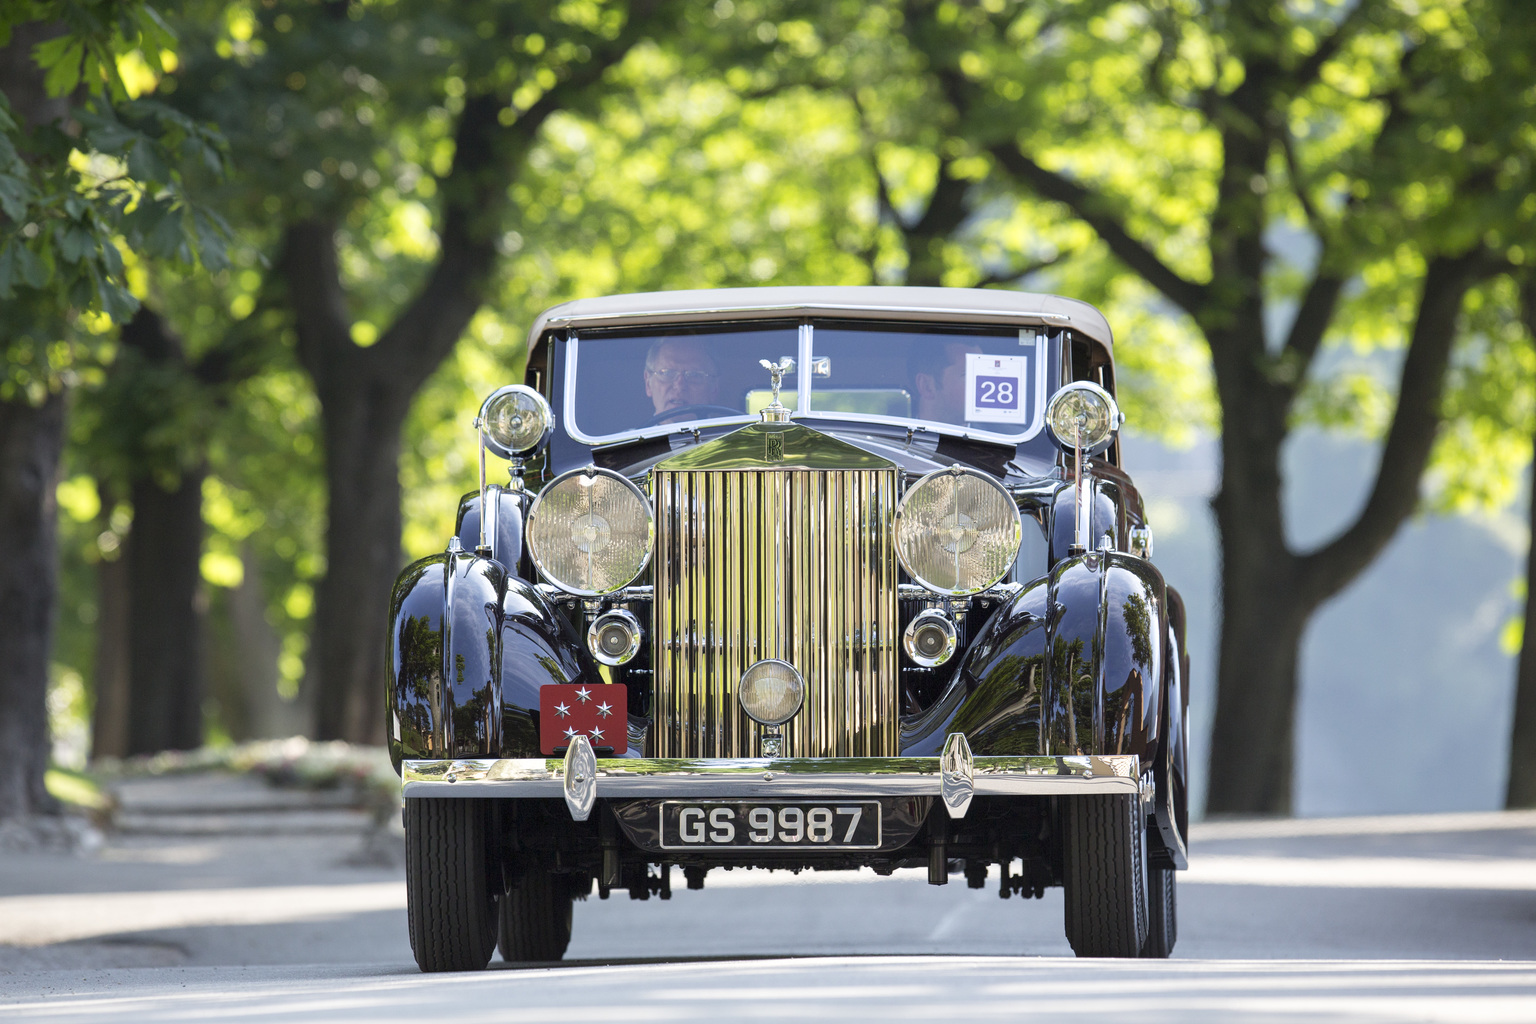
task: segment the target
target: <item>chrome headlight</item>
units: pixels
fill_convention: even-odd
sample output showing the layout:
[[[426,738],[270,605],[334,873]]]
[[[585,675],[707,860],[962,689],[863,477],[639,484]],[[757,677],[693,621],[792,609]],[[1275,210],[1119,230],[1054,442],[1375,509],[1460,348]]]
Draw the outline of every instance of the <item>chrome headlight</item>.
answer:
[[[546,400],[536,391],[524,385],[509,385],[496,390],[482,404],[476,423],[485,438],[487,447],[500,457],[507,459],[531,454],[543,446],[553,429],[553,414]]]
[[[589,597],[612,593],[628,585],[644,570],[653,549],[654,521],[651,507],[644,494],[633,483],[613,471],[589,467],[555,477],[542,491],[530,510],[527,531],[528,546],[537,568],[552,584],[569,593]]]
[[[756,663],[747,669],[738,683],[738,699],[745,713],[756,722],[764,726],[775,727],[784,724],[796,715],[804,702],[805,685],[800,673],[789,663],[776,659],[767,659]]]
[[[951,596],[967,596],[989,589],[1007,575],[1017,554],[1023,535],[1019,513],[1011,496],[995,480],[977,472],[957,466],[927,474],[908,489],[898,505],[896,531],[897,553],[902,566],[914,580],[933,592]]]
[[[1051,399],[1046,410],[1046,425],[1053,440],[1061,447],[1070,451],[1080,444],[1084,455],[1097,454],[1110,446],[1123,418],[1114,399],[1102,388],[1090,382],[1080,381],[1063,386]]]

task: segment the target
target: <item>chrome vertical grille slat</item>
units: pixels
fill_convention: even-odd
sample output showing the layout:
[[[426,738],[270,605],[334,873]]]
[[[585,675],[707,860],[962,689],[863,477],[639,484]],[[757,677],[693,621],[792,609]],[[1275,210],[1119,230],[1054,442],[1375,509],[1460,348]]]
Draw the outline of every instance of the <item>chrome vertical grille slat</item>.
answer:
[[[654,656],[657,712],[651,749],[656,757],[760,757],[759,728],[738,708],[737,681],[748,666],[765,658],[782,658],[799,668],[809,688],[805,708],[783,729],[783,756],[894,756],[898,751],[897,582],[893,532],[897,482],[896,468],[844,470],[821,469],[671,470],[661,463],[652,475],[657,518]]]

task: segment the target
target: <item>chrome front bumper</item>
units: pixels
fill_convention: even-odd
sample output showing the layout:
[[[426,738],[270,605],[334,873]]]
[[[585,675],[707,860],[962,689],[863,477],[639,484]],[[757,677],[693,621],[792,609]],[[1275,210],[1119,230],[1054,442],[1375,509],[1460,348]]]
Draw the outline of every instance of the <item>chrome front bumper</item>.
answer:
[[[820,797],[940,796],[951,817],[963,817],[973,796],[1084,795],[1098,793],[1150,793],[1151,776],[1143,774],[1136,755],[1076,756],[972,756],[963,734],[951,734],[940,757],[727,759],[596,759],[585,737],[579,736],[563,758],[510,759],[404,760],[402,770],[405,798],[484,797],[507,798],[564,798],[575,820],[587,819],[597,797],[616,799],[670,797],[698,799]]]

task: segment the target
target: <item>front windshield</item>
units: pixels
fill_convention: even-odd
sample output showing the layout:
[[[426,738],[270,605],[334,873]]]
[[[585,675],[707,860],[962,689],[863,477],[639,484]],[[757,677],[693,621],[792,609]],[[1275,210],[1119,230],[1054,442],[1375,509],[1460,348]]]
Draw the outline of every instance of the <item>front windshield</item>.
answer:
[[[670,328],[582,333],[568,341],[565,386],[566,421],[574,438],[595,444],[718,423],[749,422],[772,401],[769,373],[760,362],[793,363],[783,378],[780,400],[799,419],[838,419],[915,426],[1017,443],[1039,430],[1044,396],[1044,336],[1034,328],[970,328],[827,321],[808,324],[760,323],[739,327]]]

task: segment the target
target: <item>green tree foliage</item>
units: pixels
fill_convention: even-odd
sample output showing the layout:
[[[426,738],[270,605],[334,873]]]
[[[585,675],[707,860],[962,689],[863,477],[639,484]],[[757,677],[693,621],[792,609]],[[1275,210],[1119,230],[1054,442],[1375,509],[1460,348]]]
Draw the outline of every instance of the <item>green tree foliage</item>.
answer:
[[[1312,610],[1356,578],[1418,504],[1420,481],[1438,437],[1450,366],[1458,383],[1495,344],[1485,335],[1472,342],[1462,312],[1508,291],[1494,279],[1527,260],[1536,206],[1531,197],[1532,42],[1527,17],[1499,0],[1275,4],[1081,0],[1076,3],[907,3],[889,15],[899,54],[917,54],[932,114],[909,132],[940,155],[934,196],[946,181],[972,179],[960,228],[926,242],[925,259],[947,267],[960,263],[999,189],[1092,229],[1095,248],[1142,282],[1141,295],[1159,315],[1177,317],[1209,347],[1222,424],[1223,482],[1214,502],[1223,548],[1223,623],[1211,794],[1213,811],[1285,812],[1289,807],[1297,645]],[[1324,414],[1383,433],[1382,462],[1370,496],[1352,525],[1315,551],[1292,550],[1281,515],[1280,449],[1300,417]],[[1319,353],[1341,344],[1393,354],[1392,395],[1381,396],[1377,378],[1331,378]],[[1139,339],[1122,334],[1121,354],[1135,353]]]
[[[0,17],[0,47],[23,51],[13,59],[20,65],[31,62],[41,77],[42,92],[17,82],[0,97],[0,214],[10,226],[0,246],[0,301],[6,302],[5,377],[0,380],[0,398],[9,400],[25,393],[35,402],[78,362],[80,351],[107,323],[124,321],[138,306],[125,281],[124,248],[190,264],[199,258],[215,268],[224,262],[225,242],[222,221],[209,208],[189,201],[183,169],[192,163],[215,175],[224,169],[219,134],[151,98],[134,98],[118,63],[160,69],[176,39],[154,8],[142,3],[102,0],[94,3],[9,3]],[[82,331],[65,330],[80,317],[93,315]]]
[[[90,374],[108,325],[132,315],[137,305],[126,284],[126,254],[151,251],[184,265],[218,265],[225,249],[220,220],[191,201],[182,168],[196,160],[211,174],[223,170],[219,136],[183,115],[136,95],[123,68],[160,68],[175,39],[152,7],[135,0],[35,2],[0,7],[0,304],[0,350],[4,356],[0,393],[0,648],[0,749],[15,768],[0,786],[0,818],[52,809],[41,782],[49,748],[45,703],[56,593],[55,484],[65,429],[63,389]]]

